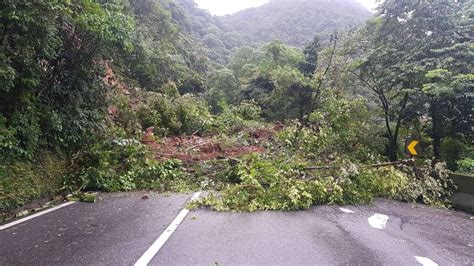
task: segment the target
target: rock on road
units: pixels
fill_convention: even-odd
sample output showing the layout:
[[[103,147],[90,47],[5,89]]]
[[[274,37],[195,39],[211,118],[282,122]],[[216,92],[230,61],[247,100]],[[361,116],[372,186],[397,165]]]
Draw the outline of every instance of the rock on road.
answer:
[[[241,264],[294,265],[306,264],[315,265],[353,264],[360,265],[474,265],[474,221],[468,214],[381,199],[377,199],[372,206],[317,206],[305,211],[288,212],[220,213],[205,209],[191,211],[149,263],[149,265],[182,265],[186,264],[213,265]],[[121,193],[105,195],[103,200],[96,204],[76,203],[40,216],[0,231],[0,265],[133,265],[161,235],[180,212],[191,195],[174,195],[168,196],[151,194],[148,200],[142,199],[143,193]]]

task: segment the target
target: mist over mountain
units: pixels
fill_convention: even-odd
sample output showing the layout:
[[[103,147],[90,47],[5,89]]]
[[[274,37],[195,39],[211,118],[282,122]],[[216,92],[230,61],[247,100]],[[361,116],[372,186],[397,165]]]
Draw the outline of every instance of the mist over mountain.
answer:
[[[262,44],[278,38],[288,44],[299,47],[303,46],[317,34],[324,37],[336,30],[342,30],[358,24],[364,21],[372,15],[370,11],[355,0],[273,0],[259,7],[243,10],[235,14],[218,17],[226,30],[238,32],[251,44]]]

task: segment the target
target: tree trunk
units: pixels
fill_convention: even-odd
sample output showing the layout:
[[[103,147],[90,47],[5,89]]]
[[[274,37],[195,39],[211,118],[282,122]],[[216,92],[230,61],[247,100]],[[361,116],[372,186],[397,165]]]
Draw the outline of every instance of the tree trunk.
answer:
[[[386,150],[388,158],[391,162],[394,162],[398,160],[398,141],[395,139],[390,139],[388,144],[387,146],[387,150]]]
[[[384,102],[383,101],[383,105],[385,116],[385,123],[387,132],[386,133],[388,137],[388,143],[386,146],[386,154],[391,162],[397,161],[398,159],[398,143],[397,139],[398,137],[398,133],[396,129],[394,133],[392,130],[390,123],[389,107],[387,106],[389,105]]]
[[[441,158],[441,137],[442,139],[441,130],[441,119],[439,114],[438,105],[436,102],[432,102],[430,110],[432,119],[432,127],[433,149],[433,155],[435,160],[440,160]]]

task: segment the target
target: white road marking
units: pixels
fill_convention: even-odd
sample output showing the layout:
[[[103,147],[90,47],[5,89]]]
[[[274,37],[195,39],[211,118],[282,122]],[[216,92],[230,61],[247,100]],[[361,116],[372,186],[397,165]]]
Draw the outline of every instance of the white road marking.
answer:
[[[425,257],[415,256],[414,257],[418,262],[424,266],[437,266],[439,265],[430,259]]]
[[[190,210],[184,208],[159,237],[149,248],[142,256],[134,265],[137,266],[146,266],[154,257],[164,245],[166,242],[176,230],[181,223],[188,214]],[[200,196],[201,192],[196,192],[193,196],[190,201],[196,200]]]
[[[347,213],[354,213],[354,211],[344,208],[341,207],[339,208],[342,212]]]
[[[37,213],[26,217],[7,224],[0,226],[0,231],[14,226],[27,221],[38,217],[43,215],[54,211],[76,203],[77,202],[67,202],[62,204],[43,211]]]
[[[368,219],[369,224],[374,228],[379,229],[385,229],[387,221],[389,220],[389,217],[387,215],[379,214],[375,214],[369,218]]]

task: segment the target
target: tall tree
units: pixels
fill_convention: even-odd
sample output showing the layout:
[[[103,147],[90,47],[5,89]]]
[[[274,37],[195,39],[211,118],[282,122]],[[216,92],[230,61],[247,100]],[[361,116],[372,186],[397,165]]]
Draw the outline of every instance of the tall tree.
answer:
[[[315,36],[312,41],[308,43],[308,45],[304,48],[303,52],[305,56],[305,61],[300,67],[301,71],[307,76],[312,77],[317,69],[319,48],[320,49],[321,47],[320,40],[319,36]]]
[[[103,68],[101,63],[113,56],[118,51],[129,51],[131,47],[130,38],[133,27],[132,19],[123,12],[124,5],[110,1],[105,4],[95,1],[63,1],[41,0],[39,1],[3,1],[0,5],[0,30],[2,40],[0,44],[0,85],[0,114],[6,122],[6,126],[15,129],[15,137],[18,142],[7,151],[2,152],[31,157],[34,152],[40,145],[57,146],[71,150],[80,146],[82,142],[89,138],[90,130],[96,128],[103,117],[107,91],[101,79]]]
[[[431,1],[387,0],[380,5],[378,17],[367,24],[360,34],[364,36],[369,36],[368,45],[354,73],[378,98],[383,111],[388,141],[387,148],[387,155],[392,160],[398,159],[399,143],[399,135],[401,127],[416,116],[424,113],[424,106],[423,101],[428,101],[429,107],[428,113],[432,119],[432,130],[434,157],[439,158],[440,151],[442,120],[443,115],[440,107],[447,98],[441,95],[437,98],[435,86],[431,86],[429,80],[444,72],[442,68],[448,68],[448,72],[455,71],[463,80],[470,79],[469,72],[472,72],[472,67],[454,67],[464,64],[452,61],[456,53],[451,47],[464,47],[464,55],[470,48],[467,44],[469,33],[458,27],[456,21],[460,21],[460,14],[461,10],[471,9],[467,1],[450,2],[446,1]],[[449,94],[455,93],[455,83],[449,82]],[[457,55],[461,62],[472,62],[469,57]],[[446,57],[439,57],[444,50]],[[458,43],[463,38],[462,44]],[[458,35],[464,36],[458,39]]]

